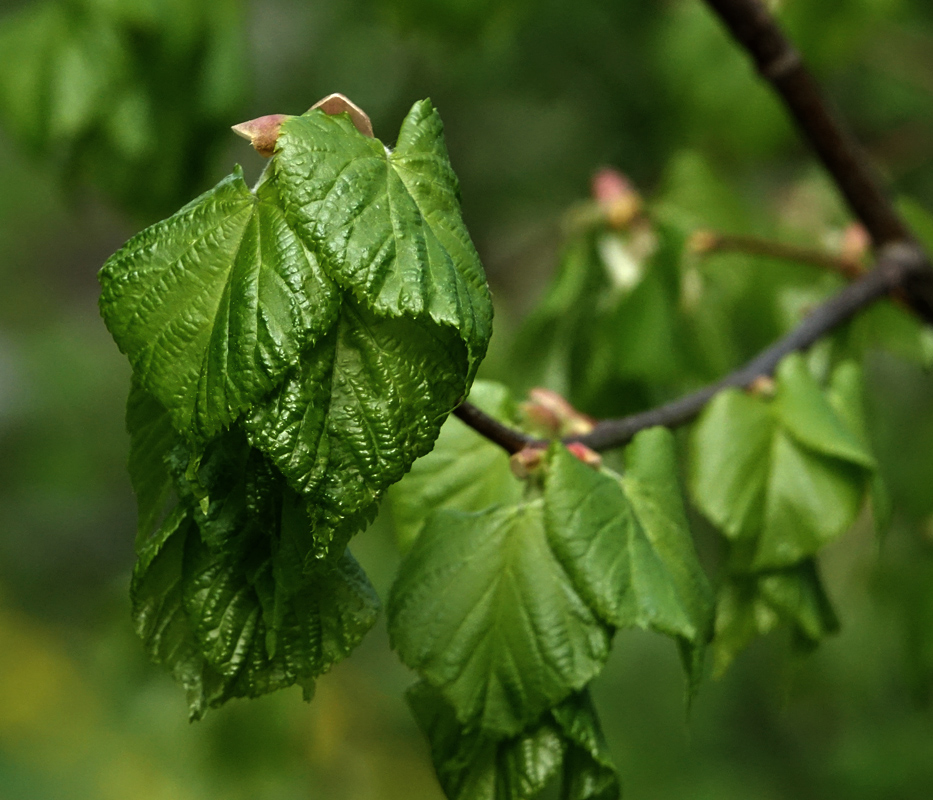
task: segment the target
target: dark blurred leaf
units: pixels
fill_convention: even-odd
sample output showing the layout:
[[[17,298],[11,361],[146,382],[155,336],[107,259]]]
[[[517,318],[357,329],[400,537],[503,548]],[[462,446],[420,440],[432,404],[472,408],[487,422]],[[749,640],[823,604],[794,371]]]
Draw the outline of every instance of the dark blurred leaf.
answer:
[[[431,743],[432,757],[440,782],[449,800],[533,800],[562,774],[559,798],[563,800],[615,800],[619,795],[618,782],[587,690],[575,695],[549,711],[540,722],[513,738],[497,739],[484,732],[464,730],[450,707],[438,692],[422,681],[407,692],[407,699],[419,725]]]

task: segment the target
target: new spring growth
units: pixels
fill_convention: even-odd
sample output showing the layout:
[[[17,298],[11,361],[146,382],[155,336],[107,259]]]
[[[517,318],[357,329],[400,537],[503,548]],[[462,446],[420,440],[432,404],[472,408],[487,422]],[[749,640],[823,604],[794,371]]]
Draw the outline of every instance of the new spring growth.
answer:
[[[259,154],[267,158],[273,156],[282,124],[292,115],[278,114],[269,114],[232,126],[232,130],[240,136],[248,140]],[[334,93],[320,100],[312,106],[310,110],[319,109],[330,115],[347,113],[357,130],[372,139],[374,135],[370,119],[364,111],[342,94]]]
[[[593,174],[590,193],[599,206],[609,226],[615,229],[624,229],[638,216],[642,208],[642,199],[626,176],[617,170],[610,168],[604,168]]]
[[[537,387],[529,391],[529,400],[520,405],[520,410],[528,425],[548,438],[584,435],[592,431],[596,421],[575,409],[566,399],[556,392],[545,388]]]

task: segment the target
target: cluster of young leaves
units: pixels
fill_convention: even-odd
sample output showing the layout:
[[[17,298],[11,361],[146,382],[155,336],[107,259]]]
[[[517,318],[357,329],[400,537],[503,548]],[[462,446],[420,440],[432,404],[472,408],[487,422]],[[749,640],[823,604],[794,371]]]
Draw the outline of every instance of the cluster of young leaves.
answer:
[[[719,595],[714,671],[722,673],[734,657],[755,635],[766,633],[781,622],[790,625],[799,644],[813,645],[839,625],[821,584],[814,559],[820,549],[843,534],[854,522],[869,491],[876,520],[883,527],[889,504],[865,435],[860,368],[852,361],[842,363],[833,371],[828,388],[824,391],[811,374],[803,356],[794,353],[780,364],[773,387],[754,394],[730,388],[717,395],[705,410],[691,434],[690,488],[695,506],[721,531],[730,544],[725,576]]]
[[[239,169],[171,217],[141,232],[109,259],[101,271],[101,313],[115,340],[132,364],[134,380],[126,417],[131,438],[131,474],[141,510],[132,592],[137,628],[153,658],[167,665],[188,690],[193,717],[236,696],[253,696],[298,682],[308,688],[313,678],[349,652],[374,621],[378,600],[346,548],[348,539],[371,520],[383,491],[431,448],[446,415],[467,391],[490,336],[491,304],[481,265],[460,216],[457,180],[449,164],[439,116],[428,101],[416,103],[404,121],[394,151],[357,131],[347,114],[330,116],[317,109],[283,123],[274,156],[255,190],[249,190]]]
[[[565,392],[585,410],[613,416],[643,409],[723,374],[797,323],[807,306],[838,290],[843,279],[812,266],[741,254],[701,257],[690,246],[691,232],[702,228],[746,232],[757,229],[734,195],[699,158],[687,155],[675,159],[660,196],[622,225],[613,224],[611,210],[570,236],[552,285],[520,334],[517,354],[527,356],[536,345],[545,347],[544,359],[515,358],[518,364],[534,364],[528,377]],[[816,347],[809,357],[791,356],[780,366],[773,385],[764,384],[758,393],[733,389],[718,394],[697,423],[689,442],[691,498],[695,507],[723,534],[727,548],[718,590],[714,672],[720,675],[749,640],[782,624],[790,628],[797,644],[808,649],[839,625],[821,583],[815,559],[820,549],[849,529],[869,495],[878,530],[886,528],[890,502],[871,450],[862,409],[861,361],[874,349],[883,348],[922,366],[930,365],[930,333],[902,308],[883,301]],[[930,215],[913,203],[901,203],[922,238],[933,237]],[[812,375],[825,377],[825,389]]]
[[[448,796],[460,800],[501,797],[534,798],[560,774],[563,798],[614,798],[619,791],[585,687],[603,668],[615,629],[637,627],[668,634],[678,642],[691,683],[698,679],[712,624],[712,596],[689,533],[678,482],[672,433],[660,427],[640,433],[626,450],[623,474],[585,464],[558,443],[542,454],[542,465],[522,481],[511,474],[506,453],[450,418],[433,449],[391,493],[402,547],[407,551],[388,603],[389,631],[398,655],[423,678],[408,696],[418,721],[431,741],[436,770]],[[477,383],[470,398],[491,414],[510,422],[508,393],[500,385]]]
[[[24,147],[52,162],[67,179],[91,182],[125,207],[147,215],[168,212],[201,183],[213,152],[242,98],[246,85],[242,12],[239,0],[177,0],[171,3],[134,0],[47,0],[30,4],[0,20],[0,58],[5,66],[0,75],[0,122]]]

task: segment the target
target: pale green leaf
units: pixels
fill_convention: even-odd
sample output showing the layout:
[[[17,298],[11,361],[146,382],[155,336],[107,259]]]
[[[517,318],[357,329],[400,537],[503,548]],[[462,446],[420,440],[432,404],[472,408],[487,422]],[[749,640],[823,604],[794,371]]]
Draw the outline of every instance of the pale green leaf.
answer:
[[[648,627],[679,638],[689,651],[702,651],[710,635],[712,623],[712,594],[697,557],[687,524],[677,479],[672,436],[668,430],[656,428],[638,434],[626,451],[626,469],[623,477],[585,465],[561,447],[555,448],[546,480],[545,497],[548,538],[554,551],[585,600],[613,627]],[[687,667],[699,665],[690,656]]]
[[[777,393],[774,402],[774,411],[784,429],[802,444],[816,452],[871,469],[875,467],[875,461],[859,435],[859,431],[851,429],[844,419],[839,416],[826,396],[810,373],[803,356],[796,353],[788,356],[781,362],[776,373]]]
[[[598,673],[608,654],[609,632],[582,599],[552,551],[545,531],[543,501],[538,500],[511,507],[502,507],[475,514],[441,511],[432,516],[401,566],[388,606],[391,639],[402,660],[442,692],[464,726],[478,725],[490,733],[502,736],[517,734],[547,709],[581,688]]]
[[[440,508],[469,512],[481,511],[496,505],[508,505],[520,501],[524,485],[512,474],[507,453],[501,448],[478,434],[452,415],[446,420],[432,451],[414,463],[409,474],[389,491],[398,542],[403,551],[407,551],[419,534],[431,513]],[[485,412],[502,421],[508,421],[511,402],[506,388],[500,384],[478,381],[471,388],[469,400]]]

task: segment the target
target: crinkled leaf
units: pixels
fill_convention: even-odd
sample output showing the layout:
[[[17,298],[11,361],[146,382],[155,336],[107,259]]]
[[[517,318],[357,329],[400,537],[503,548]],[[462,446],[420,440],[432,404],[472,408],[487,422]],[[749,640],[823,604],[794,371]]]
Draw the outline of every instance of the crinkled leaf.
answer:
[[[305,363],[243,423],[254,445],[267,452],[293,486],[337,518],[376,501],[387,486],[401,478],[414,460],[431,449],[445,416],[463,394],[465,348],[456,331],[424,319],[381,319],[349,300],[343,306],[336,332],[306,352]]]
[[[407,692],[407,699],[419,725],[431,743],[432,758],[441,785],[449,800],[533,800],[562,773],[560,800],[615,800],[619,794],[618,780],[611,762],[587,691],[576,694],[547,713],[541,721],[514,738],[496,739],[481,731],[464,731],[453,711],[436,690],[422,681]]]
[[[448,417],[432,451],[414,463],[409,474],[390,490],[397,537],[403,552],[407,550],[420,533],[431,513],[440,508],[469,512],[481,511],[496,505],[517,503],[523,495],[523,485],[511,472],[508,455],[501,448],[478,434],[455,417]],[[503,421],[508,419],[511,402],[506,388],[500,384],[478,381],[472,387],[469,400],[488,414]]]
[[[673,438],[667,429],[655,428],[639,433],[626,450],[626,468],[623,478],[605,469],[598,471],[583,464],[563,447],[555,448],[546,480],[545,497],[548,537],[554,551],[586,601],[613,627],[650,627],[678,638],[688,651],[687,665],[691,670],[698,666],[712,627],[712,593],[697,557],[687,524],[677,478]]]
[[[185,434],[209,439],[236,419],[242,411],[273,389],[298,361],[300,350],[332,328],[338,312],[337,288],[323,274],[314,256],[289,227],[271,189],[258,196],[249,191],[239,169],[173,216],[141,232],[106,262],[101,272],[101,313],[120,349],[127,354],[139,382],[169,411],[175,428]]]
[[[552,550],[545,532],[543,501],[537,500],[510,507],[501,507],[474,514],[442,510],[432,516],[401,566],[388,606],[391,639],[402,660],[442,692],[463,725],[503,736],[516,735],[549,708],[581,688],[598,673],[608,654],[609,632],[582,599]]]
[[[491,311],[484,273],[460,214],[458,183],[447,154],[440,117],[428,100],[416,102],[403,122],[395,149],[388,152],[382,143],[359,133],[346,115],[329,116],[317,109],[284,122],[278,142],[275,166],[284,206],[307,242],[311,242],[326,263],[328,274],[380,316],[425,316],[461,331],[470,351],[473,369],[485,352],[491,329]]]
[[[252,697],[297,683],[310,687],[312,680],[350,652],[374,622],[379,603],[363,572],[348,553],[334,565],[328,564],[305,576],[304,583],[286,598],[276,598],[268,543],[257,542],[252,550],[237,558],[212,554],[202,542],[192,516],[183,514],[146,545],[134,572],[132,588],[135,624],[152,658],[167,665],[188,691],[191,716],[195,718],[233,697]],[[270,649],[269,632],[274,630],[281,645]],[[273,613],[273,602],[283,605]]]
[[[815,561],[811,559],[790,568],[745,575],[732,575],[720,589],[717,607],[716,628],[713,644],[713,675],[721,676],[739,652],[747,646],[755,637],[769,633],[779,625],[787,625],[792,629],[797,645],[805,650],[811,648],[828,635],[837,632],[839,624],[822,584]]]
[[[132,485],[137,497],[138,513],[137,547],[155,531],[164,517],[173,492],[172,476],[167,463],[168,456],[177,443],[178,437],[164,408],[134,380],[127,400],[126,424],[130,439],[130,451],[128,465]]]
[[[777,396],[773,402],[732,389],[722,391],[708,404],[694,430],[691,451],[691,491],[698,508],[731,539],[752,541],[748,567],[756,570],[786,567],[811,556],[850,527],[859,510],[874,462],[849,412],[837,411],[824,393],[801,370],[807,369],[795,358],[778,371]]]

